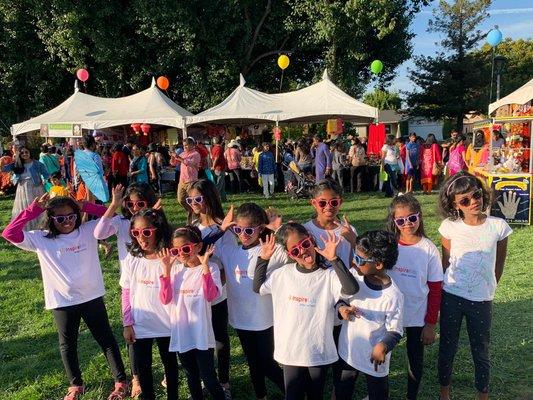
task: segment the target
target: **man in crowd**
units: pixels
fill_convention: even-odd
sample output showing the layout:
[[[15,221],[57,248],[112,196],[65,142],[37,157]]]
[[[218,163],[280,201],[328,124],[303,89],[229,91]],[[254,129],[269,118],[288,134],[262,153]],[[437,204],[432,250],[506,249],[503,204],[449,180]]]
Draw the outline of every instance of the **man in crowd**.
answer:
[[[319,135],[315,135],[313,138],[313,146],[315,149],[315,171],[316,183],[317,183],[324,179],[327,174],[328,176],[331,172],[332,162],[330,151],[328,146],[323,142],[323,138]]]
[[[211,149],[211,153],[212,167],[215,181],[215,185],[220,195],[221,201],[223,202],[227,201],[227,198],[225,190],[225,179],[226,161],[223,148],[220,142],[220,137],[214,137],[212,141],[213,145]]]
[[[183,147],[184,151],[177,156],[177,161],[180,165],[180,177],[177,190],[177,201],[182,205],[184,209],[188,211],[189,208],[186,202],[187,192],[191,184],[198,179],[198,173],[201,162],[201,156],[195,148],[195,140],[191,137],[187,137],[183,143]]]

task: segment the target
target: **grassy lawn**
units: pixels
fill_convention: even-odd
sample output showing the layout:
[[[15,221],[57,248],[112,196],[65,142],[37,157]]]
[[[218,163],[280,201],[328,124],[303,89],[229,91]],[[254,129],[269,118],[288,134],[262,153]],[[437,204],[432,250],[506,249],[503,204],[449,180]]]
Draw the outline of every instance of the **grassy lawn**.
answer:
[[[67,384],[60,357],[52,314],[44,309],[43,292],[37,257],[32,253],[21,251],[1,240],[0,245],[0,399],[27,400],[39,399],[46,400],[63,398]],[[510,239],[506,268],[495,298],[492,334],[492,366],[491,398],[503,400],[533,399],[533,287],[530,276],[533,265],[533,227],[517,227]],[[82,398],[88,400],[105,399],[113,384],[104,357],[83,324],[79,342],[79,355],[85,383],[90,391]],[[359,232],[382,227],[389,201],[376,194],[346,195],[342,209]],[[127,359],[121,328],[118,262],[115,256],[102,263],[107,292],[105,299],[112,324],[122,349],[125,363]],[[473,366],[468,346],[468,338],[463,324],[459,351],[456,358],[453,383],[455,399],[474,399]],[[256,195],[239,195],[230,199],[235,205],[245,201],[255,201],[264,206],[271,205],[279,209],[285,218],[305,222],[313,213],[306,200],[292,201],[281,195],[268,202]],[[254,398],[244,358],[236,336],[232,334],[231,384],[235,399],[249,400]],[[405,345],[403,341],[393,353],[390,377],[391,399],[404,399],[406,384],[406,368]],[[437,344],[426,349],[425,374],[419,399],[437,399],[438,385],[436,376]],[[425,215],[426,231],[437,244],[437,230],[440,220],[436,213],[436,196],[419,196]],[[184,222],[184,215],[172,197],[165,197],[164,207],[171,222],[177,224]],[[0,226],[4,227],[10,218],[13,199],[2,199],[0,203]],[[184,374],[180,371],[180,388],[183,398],[188,398]],[[363,396],[363,381],[359,379],[355,399],[360,400]],[[269,399],[281,399],[280,394],[271,389]],[[159,365],[156,369],[156,379],[162,375]],[[154,363],[159,364],[157,356]]]

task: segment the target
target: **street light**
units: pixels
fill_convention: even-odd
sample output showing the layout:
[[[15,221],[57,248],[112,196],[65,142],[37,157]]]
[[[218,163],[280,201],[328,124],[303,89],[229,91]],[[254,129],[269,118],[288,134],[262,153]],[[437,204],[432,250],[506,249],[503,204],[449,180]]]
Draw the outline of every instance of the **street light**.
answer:
[[[494,71],[496,74],[496,101],[500,99],[500,77],[505,67],[505,65],[507,61],[506,57],[498,55],[493,58],[494,67]]]
[[[495,49],[498,44],[502,42],[502,32],[499,30],[497,25],[495,25],[494,29],[488,32],[486,39],[488,44],[492,47],[492,60],[491,79],[490,90],[489,101],[489,105],[492,101],[492,93],[494,77],[495,61]]]

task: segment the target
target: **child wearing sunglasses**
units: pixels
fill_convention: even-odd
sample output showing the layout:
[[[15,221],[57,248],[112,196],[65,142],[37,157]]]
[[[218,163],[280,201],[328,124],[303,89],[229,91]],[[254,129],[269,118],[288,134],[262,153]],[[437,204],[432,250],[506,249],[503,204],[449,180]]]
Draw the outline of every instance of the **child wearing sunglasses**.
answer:
[[[130,221],[133,215],[145,209],[154,207],[158,208],[159,202],[151,185],[147,183],[134,183],[128,186],[123,195],[124,187],[119,184],[112,189],[112,199],[108,208],[95,228],[94,235],[96,239],[104,240],[114,235],[117,237],[117,246],[120,269],[122,270],[126,258],[128,253],[127,246],[131,242],[130,229]],[[138,374],[136,366],[133,362],[133,347],[128,344],[128,349],[130,360],[130,366],[132,375],[131,390],[131,397],[136,397],[140,395],[141,390],[138,378]],[[114,214],[121,207],[121,215]]]
[[[272,234],[263,242],[254,277],[254,291],[262,295],[271,295],[273,304],[274,336],[274,359],[283,365],[285,392],[285,399],[290,400],[302,399],[306,394],[308,400],[316,400],[323,399],[327,371],[330,365],[338,360],[338,356],[333,334],[335,306],[341,295],[351,296],[358,292],[358,283],[337,255],[337,247],[341,240],[331,232],[322,238],[325,248],[319,249],[305,228],[298,223],[290,222],[278,229],[277,236],[290,258],[285,266],[274,271],[267,277],[268,262],[276,249],[275,238]],[[325,265],[325,260],[329,261],[333,268]]]
[[[344,319],[338,345],[341,367],[340,380],[335,386],[336,400],[352,400],[355,382],[360,372],[365,376],[369,400],[387,400],[389,396],[388,374],[391,352],[401,338],[403,317],[403,295],[388,273],[396,263],[398,255],[398,246],[395,236],[391,233],[379,230],[366,232],[357,238],[355,259],[355,266],[350,270],[359,283],[359,292],[347,299],[348,304],[338,306],[338,311]]]
[[[225,400],[225,394],[217,378],[214,367],[214,357],[215,339],[211,319],[211,303],[219,294],[221,290],[220,272],[217,265],[209,261],[209,257],[214,253],[214,246],[209,246],[201,255],[202,245],[201,231],[196,227],[189,225],[175,230],[172,240],[172,248],[161,251],[159,257],[164,270],[161,280],[162,284],[160,299],[163,304],[170,304],[171,337],[169,350],[176,352],[186,373],[189,390],[192,400],[200,400],[204,398],[202,391],[201,380],[203,382],[211,396],[215,400]],[[167,382],[170,377],[167,372]]]
[[[215,254],[220,260],[225,271],[227,290],[227,299],[229,319],[229,324],[235,329],[246,357],[255,394],[257,399],[264,399],[267,395],[265,381],[266,376],[283,392],[284,388],[283,373],[280,367],[273,358],[274,345],[273,328],[273,314],[272,301],[269,295],[261,296],[253,291],[253,275],[261,250],[260,239],[264,240],[272,231],[267,228],[270,219],[264,209],[254,203],[242,203],[235,212],[235,220],[231,229],[226,235],[234,234],[238,240],[225,240],[216,246]],[[286,264],[288,257],[279,245],[269,261],[268,272],[272,271]]]
[[[156,399],[154,389],[152,369],[152,345],[156,341],[165,372],[167,387],[167,399],[178,400],[178,367],[176,354],[169,351],[171,331],[170,316],[170,307],[162,304],[159,298],[160,289],[163,285],[160,278],[165,271],[159,260],[158,252],[169,246],[172,232],[164,213],[160,210],[145,209],[132,216],[130,228],[130,242],[127,246],[128,252],[122,263],[120,283],[122,290],[122,310],[125,340],[131,347],[130,355],[132,364],[135,365],[142,398],[152,400]],[[114,196],[120,191],[115,187]]]
[[[224,231],[227,229],[224,223],[225,218],[219,193],[214,183],[207,179],[201,179],[192,183],[187,192],[186,202],[189,206],[191,211],[188,222],[200,230],[204,247],[209,243],[217,242],[217,246],[223,246],[223,242],[227,240],[235,241],[235,235],[224,235]],[[227,396],[231,396],[229,380],[230,358],[230,341],[228,331],[228,313],[225,271],[220,271],[222,286],[219,296],[211,302],[212,312],[212,323],[216,342],[215,353],[217,360],[217,366],[218,378]],[[222,267],[219,260],[216,256],[212,256],[211,261]]]
[[[462,319],[466,318],[475,372],[475,386],[478,392],[478,399],[488,399],[490,369],[489,348],[492,313],[492,303],[497,285],[502,275],[507,252],[508,236],[513,232],[505,220],[487,215],[490,208],[490,193],[479,179],[469,173],[462,171],[451,177],[444,183],[439,195],[439,210],[445,218],[439,228],[442,246],[442,261],[444,272],[444,282],[441,307],[439,359],[438,366],[441,400],[450,400],[450,387],[454,357],[457,349]]]
[[[389,207],[388,224],[388,230],[395,235],[398,242],[398,258],[396,263],[389,274],[404,295],[404,301],[403,324],[407,339],[408,375],[406,400],[416,400],[423,372],[424,346],[435,342],[435,328],[438,318],[440,306],[443,275],[440,255],[436,246],[425,234],[421,207],[419,202],[411,193],[394,197]]]
[[[46,309],[51,310],[59,333],[59,345],[62,359],[70,385],[65,400],[77,400],[85,391],[77,354],[78,331],[81,319],[85,321],[93,337],[97,341],[105,355],[115,380],[115,388],[109,396],[110,400],[124,399],[127,395],[128,385],[118,345],[112,332],[103,298],[105,292],[98,252],[98,243],[93,234],[97,220],[82,223],[81,214],[83,212],[100,217],[105,212],[105,208],[91,203],[84,203],[82,208],[70,197],[56,197],[48,201],[48,193],[34,201],[7,226],[2,234],[5,239],[21,249],[37,253],[42,273]],[[23,231],[27,223],[40,217],[46,212],[46,228],[42,230]]]

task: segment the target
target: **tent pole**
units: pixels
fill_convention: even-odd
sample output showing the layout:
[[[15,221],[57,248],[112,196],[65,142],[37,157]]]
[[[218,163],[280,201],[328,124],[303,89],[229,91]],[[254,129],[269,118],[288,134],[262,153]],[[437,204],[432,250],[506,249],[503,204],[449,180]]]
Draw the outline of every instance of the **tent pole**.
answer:
[[[279,161],[279,140],[276,139],[276,155],[275,160],[276,158],[276,163],[280,162]],[[280,127],[279,126],[278,121],[276,121],[276,128]],[[277,132],[277,129],[276,130]]]

